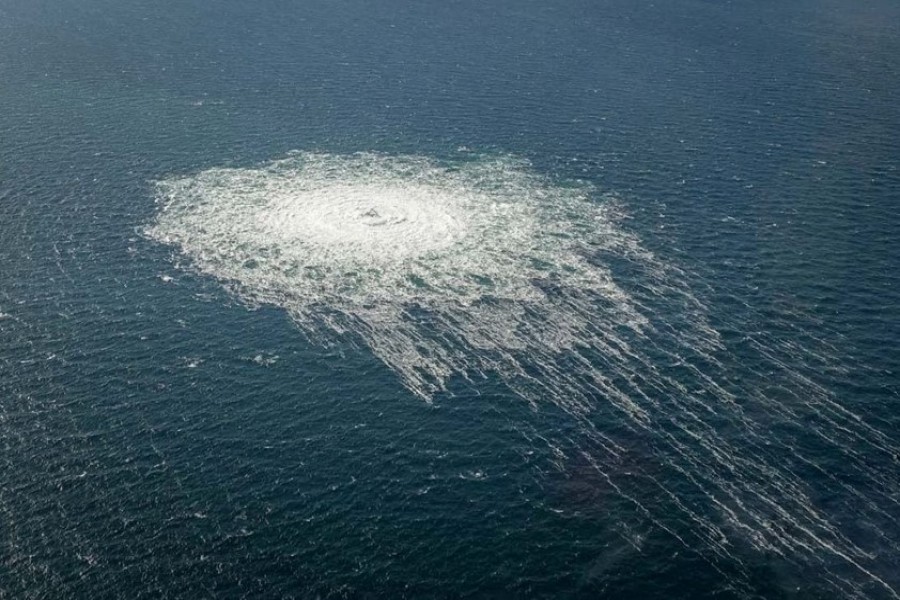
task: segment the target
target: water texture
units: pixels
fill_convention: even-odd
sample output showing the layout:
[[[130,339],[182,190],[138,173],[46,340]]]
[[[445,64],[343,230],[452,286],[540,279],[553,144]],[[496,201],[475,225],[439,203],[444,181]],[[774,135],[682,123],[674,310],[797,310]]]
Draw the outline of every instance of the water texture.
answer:
[[[738,6],[701,2],[543,5],[539,3],[202,3],[22,2],[0,1],[0,532],[0,598],[283,597],[897,598],[900,594],[900,438],[897,434],[900,361],[899,223],[898,9],[890,3],[807,2]]]

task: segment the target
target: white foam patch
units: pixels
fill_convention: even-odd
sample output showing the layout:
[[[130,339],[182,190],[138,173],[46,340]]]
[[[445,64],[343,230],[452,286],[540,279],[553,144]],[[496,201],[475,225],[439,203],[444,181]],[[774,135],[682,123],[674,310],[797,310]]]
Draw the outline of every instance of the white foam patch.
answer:
[[[159,184],[161,210],[158,222],[147,231],[154,239],[181,247],[199,269],[229,283],[245,300],[285,306],[305,330],[321,332],[323,325],[337,332],[353,330],[402,377],[407,387],[427,400],[444,388],[449,376],[496,369],[511,350],[564,351],[585,340],[583,315],[571,312],[593,311],[596,298],[605,300],[603,321],[639,328],[645,320],[603,267],[588,260],[589,252],[623,242],[610,219],[611,206],[594,200],[586,186],[554,187],[528,171],[525,163],[508,158],[443,167],[421,157],[387,157],[368,154],[349,157],[303,154],[256,169],[216,169]],[[560,298],[546,291],[553,286],[592,296]],[[427,323],[409,313],[411,309],[431,311]],[[473,352],[448,352],[447,334],[459,347]]]
[[[830,476],[848,497],[864,498],[858,517],[872,523],[887,523],[898,506],[898,476],[874,464],[894,461],[898,451],[888,438],[839,404],[826,389],[816,385],[795,365],[829,359],[759,335],[749,338],[768,380],[777,379],[779,398],[736,386],[717,357],[725,349],[683,272],[649,252],[620,222],[623,215],[617,200],[581,183],[561,184],[537,175],[525,161],[506,156],[443,164],[422,156],[296,154],[255,169],[214,169],[158,183],[159,218],[145,231],[151,238],[177,247],[199,271],[216,277],[247,303],[282,306],[314,340],[358,339],[395,372],[408,389],[429,402],[455,378],[477,384],[486,377],[497,378],[536,407],[553,404],[571,416],[586,443],[548,439],[523,425],[523,434],[548,442],[562,462],[579,454],[635,512],[692,548],[700,548],[716,569],[718,557],[741,561],[733,551],[736,540],[800,565],[821,565],[821,576],[844,594],[861,595],[872,585],[896,598],[895,581],[884,578],[878,555],[838,527],[812,499],[810,486],[777,456],[790,451],[791,463]],[[822,446],[857,468],[857,486],[835,478],[821,457],[769,435],[769,421],[814,432]],[[642,450],[661,470],[634,476],[620,472],[628,436],[646,441]],[[635,273],[628,282],[616,281],[611,266],[614,262]],[[658,491],[659,502],[641,501],[648,487]],[[897,550],[897,544],[887,536],[872,543]],[[681,516],[662,515],[660,506],[675,507]],[[690,539],[671,523],[690,524]]]

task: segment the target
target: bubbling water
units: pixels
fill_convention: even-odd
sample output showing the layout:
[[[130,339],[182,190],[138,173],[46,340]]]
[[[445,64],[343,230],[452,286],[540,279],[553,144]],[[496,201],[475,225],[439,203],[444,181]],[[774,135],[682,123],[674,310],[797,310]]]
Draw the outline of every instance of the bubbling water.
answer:
[[[877,552],[850,538],[812,499],[814,491],[798,471],[805,468],[829,479],[849,498],[863,498],[856,517],[868,523],[890,523],[900,497],[898,475],[877,465],[892,463],[899,452],[888,437],[842,406],[801,367],[831,357],[806,353],[792,340],[757,337],[750,342],[768,379],[777,378],[779,398],[736,386],[719,357],[726,349],[683,272],[646,249],[638,237],[623,227],[621,202],[581,182],[558,183],[535,173],[525,161],[505,156],[442,164],[422,156],[296,154],[254,169],[215,169],[158,182],[158,219],[145,231],[150,238],[177,247],[198,271],[219,279],[246,303],[282,306],[311,338],[326,341],[350,337],[360,340],[414,393],[429,402],[455,379],[475,384],[493,377],[534,406],[552,405],[571,417],[586,443],[550,441],[540,432],[522,430],[587,463],[615,493],[655,526],[705,555],[713,566],[733,553],[738,541],[794,564],[820,567],[821,577],[845,595],[865,596],[872,585],[896,599],[896,582],[884,577]],[[629,452],[626,440],[643,439],[643,452],[659,469],[639,478],[618,469]],[[765,422],[813,434],[819,447],[805,453],[768,433]],[[820,456],[838,456],[853,469],[859,484],[843,482]],[[886,534],[872,544],[900,552],[897,542]],[[790,467],[772,451],[773,440],[790,459]],[[631,274],[626,282],[614,276],[613,263]],[[660,501],[644,501],[648,485]]]
[[[366,153],[349,157],[303,154],[273,163],[262,169],[214,169],[189,178],[164,181],[159,184],[161,211],[157,223],[147,231],[152,238],[181,247],[199,269],[229,283],[243,299],[284,306],[306,330],[355,331],[399,374],[408,388],[427,400],[443,389],[449,376],[499,368],[499,361],[516,370],[507,351],[540,345],[541,352],[568,350],[582,340],[583,319],[561,310],[560,300],[547,292],[548,287],[571,289],[604,299],[610,318],[634,328],[646,321],[604,267],[588,259],[592,251],[624,241],[612,225],[610,206],[593,200],[588,186],[555,187],[528,171],[526,163],[508,158],[444,167],[421,157],[388,157]],[[431,311],[433,319],[460,343],[493,354],[479,366],[470,355],[446,352],[444,344],[408,315],[412,307]],[[586,299],[580,303],[570,297],[584,311],[593,310]],[[529,315],[542,317],[536,325]]]

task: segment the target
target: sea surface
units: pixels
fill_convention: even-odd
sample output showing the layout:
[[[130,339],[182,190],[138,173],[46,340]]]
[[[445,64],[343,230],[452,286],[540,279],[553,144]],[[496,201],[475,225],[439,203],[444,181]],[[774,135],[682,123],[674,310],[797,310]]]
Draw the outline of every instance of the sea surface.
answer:
[[[474,1],[0,0],[0,598],[361,598],[900,599],[900,4],[887,0],[714,0]]]

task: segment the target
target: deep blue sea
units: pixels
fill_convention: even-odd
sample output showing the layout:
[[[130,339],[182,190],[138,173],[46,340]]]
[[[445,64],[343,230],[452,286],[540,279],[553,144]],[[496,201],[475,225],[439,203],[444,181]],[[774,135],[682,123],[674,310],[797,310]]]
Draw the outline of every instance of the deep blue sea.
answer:
[[[891,0],[610,0],[580,1],[0,0],[0,598],[359,598],[898,599],[900,593],[900,4]]]

